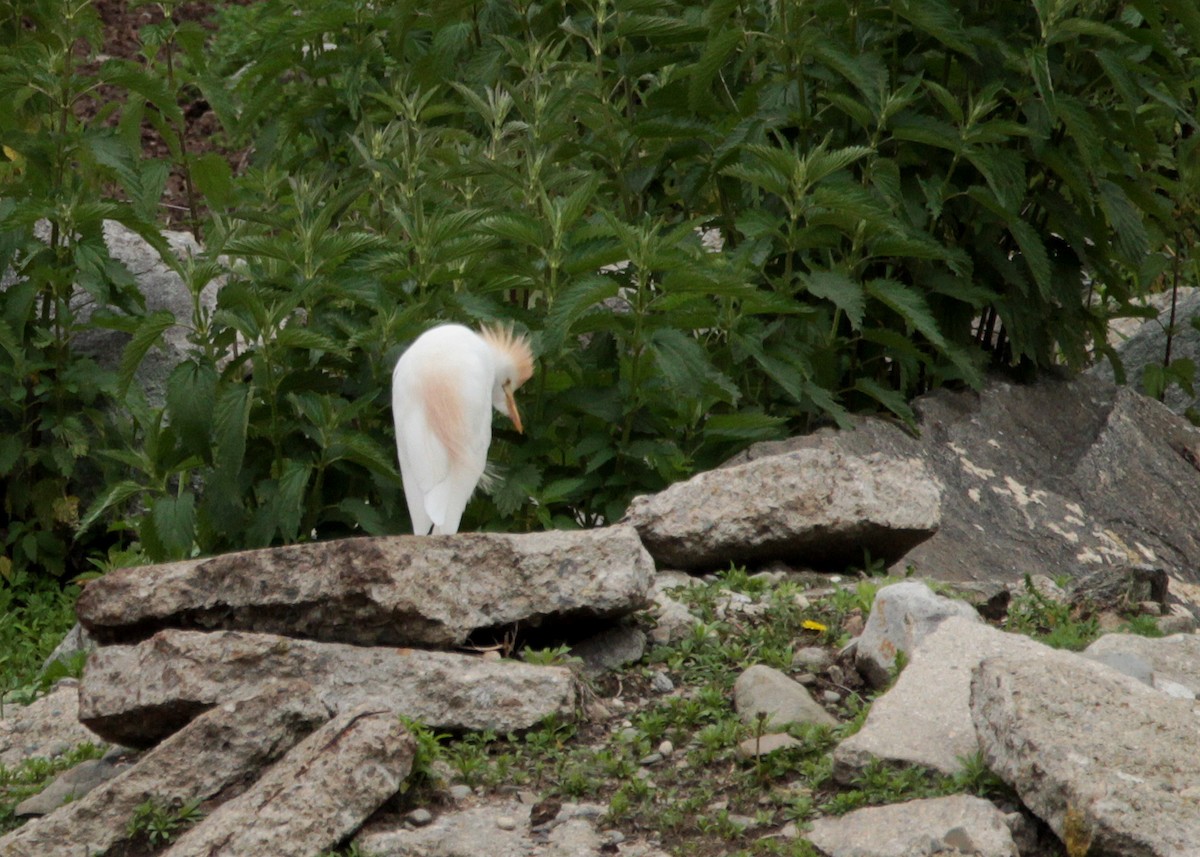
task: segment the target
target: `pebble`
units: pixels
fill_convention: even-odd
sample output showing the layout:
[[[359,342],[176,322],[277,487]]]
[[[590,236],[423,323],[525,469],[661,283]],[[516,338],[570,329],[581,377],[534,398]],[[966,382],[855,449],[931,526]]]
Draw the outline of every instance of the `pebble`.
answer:
[[[639,764],[643,766],[648,766],[656,764],[662,761],[664,757],[661,753],[656,752],[651,753],[639,760]]]
[[[471,787],[463,784],[457,784],[450,787],[449,792],[450,796],[456,801],[462,801],[470,798],[473,794]]]
[[[795,681],[802,685],[809,686],[816,684],[817,680],[817,676],[812,673],[803,673],[795,677]]]
[[[604,831],[603,836],[608,845],[618,845],[624,842],[626,838],[625,836],[621,831],[613,829],[613,830]]]
[[[422,827],[431,823],[433,819],[433,815],[428,809],[422,808],[417,808],[408,813],[405,817],[406,821],[415,826]]]
[[[516,820],[510,816],[501,816],[496,818],[496,824],[500,829],[508,831],[515,830],[516,826]]]
[[[826,668],[832,661],[832,654],[826,649],[815,646],[806,646],[795,651],[792,658],[792,666],[807,671],[818,672]]]
[[[833,690],[827,690],[823,692],[822,697],[825,702],[831,704],[836,704],[841,702],[841,694]]]
[[[658,745],[657,752],[662,755],[660,756],[667,757],[671,756],[674,750],[673,743],[669,740],[664,740]]]
[[[664,672],[658,671],[653,674],[651,678],[651,688],[660,693],[669,693],[675,689],[675,685],[669,676]]]

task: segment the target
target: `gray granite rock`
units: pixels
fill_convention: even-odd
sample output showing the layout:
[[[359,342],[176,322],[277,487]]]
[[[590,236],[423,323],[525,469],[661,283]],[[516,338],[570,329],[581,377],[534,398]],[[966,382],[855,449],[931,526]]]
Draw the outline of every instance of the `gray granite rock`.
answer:
[[[742,721],[748,725],[756,726],[760,715],[764,715],[763,728],[769,731],[786,729],[789,725],[807,723],[832,726],[836,725],[836,720],[815,701],[807,689],[778,670],[762,665],[754,665],[745,670],[737,679],[734,686],[735,707]]]
[[[79,718],[98,734],[128,746],[148,746],[165,737],[211,706],[256,695],[263,684],[272,680],[305,680],[318,696],[339,712],[366,704],[401,712],[438,730],[492,729],[499,733],[529,728],[551,714],[570,715],[575,701],[574,679],[569,669],[482,658],[455,653],[324,643],[262,634],[166,630],[135,646],[103,646],[92,655],[80,688]]]
[[[164,857],[261,857],[307,857],[333,849],[383,803],[397,793],[410,772],[417,744],[401,723],[395,711],[367,706],[344,712],[325,724],[267,770],[247,791],[222,804],[184,834],[165,852]]]
[[[970,684],[973,671],[984,658],[1009,653],[1024,657],[1047,647],[1026,637],[999,631],[985,624],[960,617],[950,617],[920,642],[894,686],[874,701],[863,727],[834,750],[834,775],[841,782],[848,783],[871,762],[876,760],[901,765],[921,765],[949,775],[962,770],[962,759],[980,751],[970,710]]]
[[[1194,751],[1200,744],[1193,701],[1175,700],[1128,676],[1073,653],[1047,649],[986,659],[976,670],[971,689],[971,710],[988,766],[1016,790],[1025,806],[1047,822],[1073,853],[1157,857],[1190,857],[1200,852],[1200,756]]]
[[[473,631],[541,624],[623,616],[646,605],[655,566],[631,527],[618,526],[603,529],[522,534],[467,533],[450,536],[357,538],[227,554],[203,559],[117,570],[90,584],[81,595],[76,609],[83,625],[102,642],[141,640],[159,628],[245,630],[364,645],[460,646]]]
[[[673,568],[712,569],[739,563],[792,560],[815,566],[841,567],[862,562],[864,551],[892,561],[935,532],[940,520],[940,487],[926,466],[918,460],[877,454],[858,456],[818,450],[800,450],[703,473],[654,495],[634,498],[624,519],[635,527],[658,564]]]
[[[987,800],[967,795],[954,796],[910,801],[892,805],[859,809],[840,817],[815,819],[807,837],[826,857],[949,857],[953,855],[971,855],[975,857],[1020,857],[1003,813]]]
[[[925,583],[917,581],[906,581],[882,587],[876,594],[870,614],[856,647],[855,665],[873,687],[884,687],[890,680],[897,653],[902,652],[909,656],[916,645],[949,617],[956,616],[969,621],[982,622],[976,610],[967,603],[935,594]]]

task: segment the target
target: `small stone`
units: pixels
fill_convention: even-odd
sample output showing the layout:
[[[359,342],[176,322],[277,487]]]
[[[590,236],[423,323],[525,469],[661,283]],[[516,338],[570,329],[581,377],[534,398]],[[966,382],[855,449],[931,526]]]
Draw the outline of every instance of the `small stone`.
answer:
[[[639,762],[640,765],[645,766],[649,766],[662,762],[664,757],[662,753],[654,752],[642,758]]]
[[[614,846],[623,843],[626,839],[625,835],[619,830],[612,829],[610,830],[604,831],[602,835],[606,843]]]
[[[823,701],[828,704],[837,704],[841,702],[842,697],[839,692],[832,690],[827,690],[822,693]]]
[[[806,646],[795,651],[792,658],[792,667],[810,672],[819,672],[825,669],[832,661],[832,655],[827,649],[816,646]]]
[[[405,820],[414,826],[419,827],[425,826],[429,824],[433,821],[433,815],[428,809],[422,808],[418,808],[411,811],[405,816]]]
[[[1156,625],[1161,633],[1166,636],[1181,633],[1193,633],[1197,628],[1197,620],[1190,615],[1180,614],[1172,614],[1160,617],[1156,621]]]
[[[449,787],[449,793],[452,799],[460,802],[470,798],[473,794],[471,787],[463,784],[457,784]]]
[[[732,825],[740,831],[745,831],[751,829],[755,826],[755,822],[752,817],[740,815],[731,814],[726,817]]]
[[[771,754],[780,750],[792,747],[802,746],[801,742],[786,733],[771,733],[756,737],[747,738],[737,745],[736,752],[739,758],[750,759]]]
[[[858,637],[863,633],[865,626],[865,621],[862,616],[861,612],[856,610],[847,616],[843,621],[840,628],[851,637]]]
[[[516,829],[517,823],[513,817],[509,816],[501,816],[496,818],[496,826],[502,830],[510,831]]]
[[[663,693],[669,693],[675,689],[675,685],[671,679],[665,672],[657,671],[651,677],[651,686],[656,692]]]
[[[665,757],[671,756],[674,750],[673,743],[669,740],[663,740],[657,748],[658,753]]]
[[[814,686],[817,682],[817,676],[812,673],[803,673],[797,676],[793,679],[800,684],[807,686]]]
[[[1155,601],[1144,601],[1139,603],[1138,608],[1141,613],[1145,615],[1158,616],[1162,616],[1162,605]]]
[[[499,651],[491,650],[482,653],[482,659],[488,661],[500,661],[502,658]]]

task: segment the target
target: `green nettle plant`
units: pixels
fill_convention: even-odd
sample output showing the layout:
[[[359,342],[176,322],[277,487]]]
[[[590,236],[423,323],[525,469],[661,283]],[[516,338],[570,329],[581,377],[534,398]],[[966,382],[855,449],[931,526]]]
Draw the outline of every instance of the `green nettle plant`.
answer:
[[[152,559],[346,534],[405,531],[407,523],[391,447],[388,374],[402,347],[435,320],[506,321],[531,334],[539,366],[522,393],[525,437],[499,422],[492,453],[501,478],[468,508],[464,527],[519,529],[594,525],[618,519],[630,498],[714,465],[744,445],[880,409],[909,422],[911,396],[939,385],[978,385],[990,363],[1025,371],[1110,357],[1105,325],[1153,287],[1194,278],[1186,247],[1194,230],[1194,162],[1200,14],[1188,0],[974,2],[594,0],[580,2],[433,4],[272,0],[217,9],[211,31],[178,22],[168,1],[142,35],[142,59],[81,68],[83,6],[40,0],[3,19],[0,97],[18,93],[16,114],[0,118],[7,161],[0,164],[3,264],[21,285],[5,290],[3,372],[16,439],[0,447],[0,475],[23,474],[34,462],[67,487],[62,461],[85,461],[106,479],[99,497],[54,488],[74,512],[31,515],[35,500],[6,500],[5,552],[10,564],[27,536],[69,530],[77,513],[84,539],[135,539]],[[206,255],[173,263],[196,298],[191,318],[139,314],[126,275],[106,260],[99,241],[100,218],[119,217],[144,229],[169,168],[187,178],[191,222],[203,225]],[[103,392],[120,400],[123,424],[92,423],[66,378],[102,379],[70,356],[70,292],[89,289],[132,337],[122,366]],[[171,376],[164,408],[140,404],[130,382],[139,361],[173,325],[187,329],[193,351]],[[178,102],[198,92],[212,108],[241,167],[188,151]],[[135,131],[148,122],[169,142],[170,165],[139,158]],[[124,94],[86,122],[74,105],[101,82]],[[206,311],[199,290],[222,280],[216,312]],[[71,432],[52,421],[57,412],[85,424]],[[50,223],[50,240],[33,234],[39,218]]]

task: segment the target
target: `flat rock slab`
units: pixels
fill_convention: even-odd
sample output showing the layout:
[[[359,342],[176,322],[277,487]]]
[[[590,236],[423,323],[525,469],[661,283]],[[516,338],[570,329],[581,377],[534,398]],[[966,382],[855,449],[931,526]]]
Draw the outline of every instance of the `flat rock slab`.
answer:
[[[78,721],[78,683],[72,678],[60,682],[48,693],[28,705],[5,704],[0,722],[0,765],[11,769],[30,757],[54,758],[83,743],[99,743],[97,736]]]
[[[985,658],[1003,654],[1028,655],[1048,648],[1024,636],[999,631],[979,622],[956,616],[946,619],[917,645],[893,687],[874,701],[863,727],[834,749],[834,778],[847,784],[874,760],[903,765],[922,765],[947,775],[962,771],[962,759],[980,751],[970,708],[970,688],[973,671]]]
[[[920,434],[916,437],[881,419],[863,419],[853,431],[822,430],[806,437],[756,445],[731,460],[731,466],[801,448],[818,448],[849,455],[882,452],[894,457],[921,457],[942,485],[941,527],[935,535],[904,556],[901,567],[914,566],[920,575],[953,581],[1021,581],[1026,574],[1075,575],[1099,566],[1153,564],[1179,580],[1200,583],[1200,481],[1194,461],[1200,460],[1200,430],[1156,401],[1095,378],[1079,377],[1069,380],[1045,378],[1027,386],[994,379],[979,393],[938,390],[914,401]]]
[[[207,800],[229,787],[256,775],[262,766],[273,761],[327,720],[331,712],[313,696],[312,688],[302,684],[282,685],[275,683],[256,697],[215,707],[141,758],[138,763],[79,799],[0,838],[0,857],[71,857],[104,855],[131,839],[127,827],[136,807],[150,798],[181,804],[193,800]]]
[[[971,712],[989,767],[1017,791],[1026,807],[1042,818],[1075,853],[1135,855],[1142,857],[1193,857],[1200,852],[1200,733],[1192,702],[1174,699],[1112,669],[1075,654],[1047,649],[1040,652],[986,659],[978,668],[972,683]]]
[[[307,857],[334,848],[384,802],[396,794],[411,770],[416,744],[395,712],[365,706],[342,713],[304,740],[267,771],[245,793],[221,805],[195,827],[183,834],[163,857],[262,857]]]
[[[909,801],[898,804],[860,809],[838,818],[823,818],[815,820],[807,837],[827,857],[929,857],[959,854],[977,857],[1018,857],[1018,850],[1002,812],[987,800],[967,795]]]
[[[473,631],[587,618],[609,618],[627,614],[647,605],[655,566],[631,527],[619,526],[595,530],[513,534],[472,533],[444,536],[359,538],[235,553],[204,559],[118,570],[88,585],[76,604],[81,623],[102,643],[137,641],[162,628],[245,630],[364,645],[454,646],[464,643]]]
[[[673,568],[706,569],[775,559],[838,568],[863,561],[864,550],[891,562],[936,532],[940,519],[940,485],[920,459],[873,454],[859,456],[818,449],[802,449],[700,474],[654,495],[635,498],[624,520],[636,527],[649,551],[660,565]]]
[[[166,630],[137,645],[101,647],[91,657],[80,687],[79,718],[96,733],[125,746],[149,746],[180,728],[197,714],[218,703],[248,698],[271,679],[308,681],[318,696],[339,712],[367,703],[397,711],[438,730],[494,730],[499,733],[528,728],[551,714],[570,715],[576,697],[570,669],[503,661],[487,661],[476,656],[401,648],[365,647],[302,640],[263,634]]]
[[[1167,681],[1185,689],[1194,697],[1200,697],[1200,636],[1193,634],[1178,634],[1160,638],[1151,638],[1128,634],[1107,634],[1094,641],[1082,654],[1113,666],[1109,658],[1130,657],[1145,664],[1149,671],[1149,676],[1134,675],[1145,683],[1163,690],[1169,687]]]

